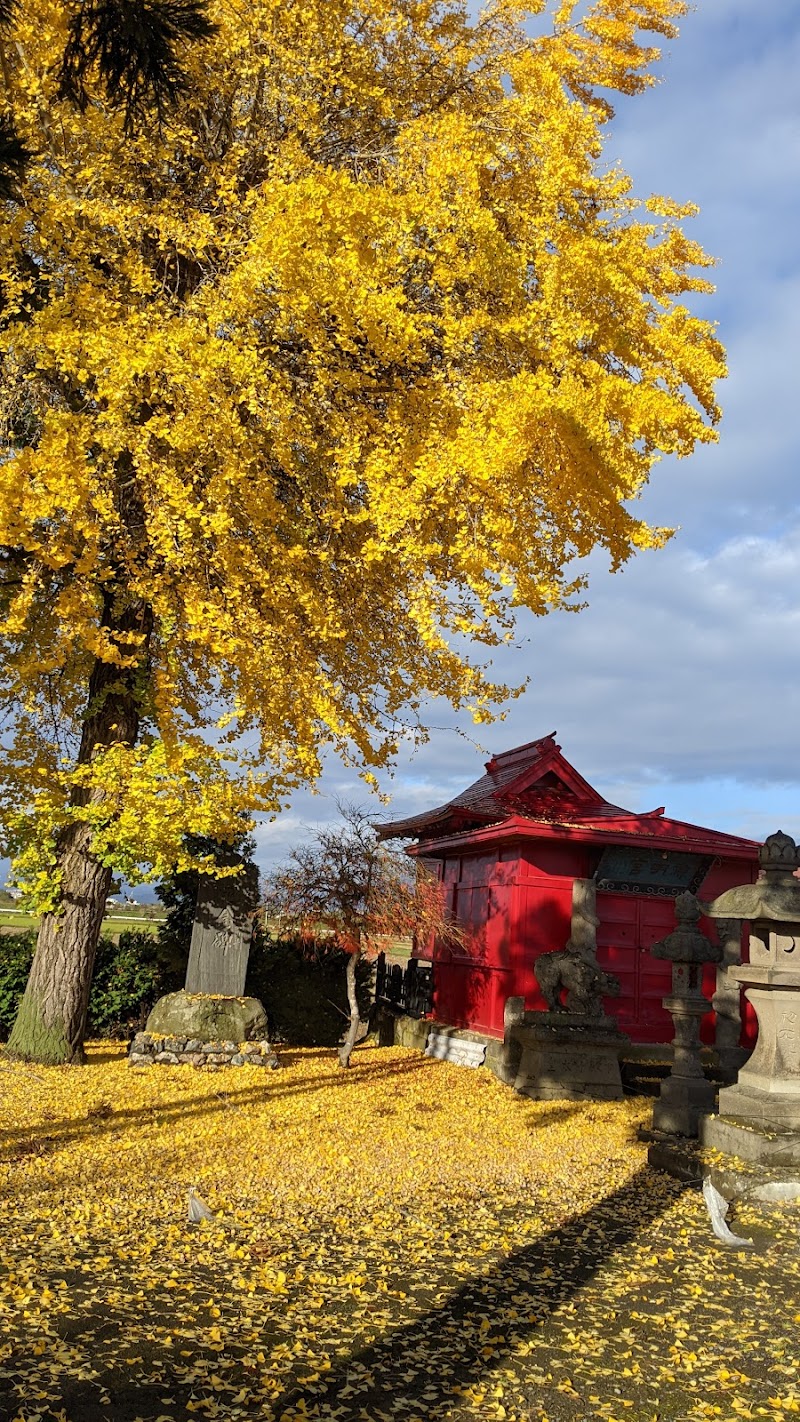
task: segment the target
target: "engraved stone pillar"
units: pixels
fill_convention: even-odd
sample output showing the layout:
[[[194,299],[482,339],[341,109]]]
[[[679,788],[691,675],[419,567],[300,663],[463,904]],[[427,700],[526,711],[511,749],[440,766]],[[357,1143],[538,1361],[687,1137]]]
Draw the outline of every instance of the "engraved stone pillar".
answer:
[[[730,970],[741,965],[742,920],[732,919],[717,919],[716,926],[722,950],[722,958],[717,968],[716,987],[712,1000],[716,1017],[715,1050],[718,1069],[723,1080],[728,1083],[734,1082],[739,1070],[747,1060],[748,1050],[740,1046],[741,1026],[740,983],[731,976]]]
[[[731,979],[743,985],[758,1017],[758,1039],[752,1055],[739,1072],[736,1084],[719,1091],[719,1116],[706,1118],[702,1134],[704,1144],[735,1156],[765,1164],[800,1164],[800,881],[794,876],[800,862],[798,848],[790,837],[780,832],[767,838],[759,854],[763,877],[756,883],[729,890],[708,906],[707,913],[716,918],[738,917],[750,922],[750,962],[729,970]]]
[[[596,962],[596,932],[599,922],[596,906],[597,887],[594,879],[577,879],[573,880],[570,937],[566,948],[577,952],[591,961]]]
[[[206,875],[200,876],[185,986],[186,993],[238,997],[244,994],[252,930],[252,916],[258,901],[258,873],[254,865],[243,864],[240,873],[234,877],[216,878]]]
[[[703,992],[703,971],[705,962],[720,962],[722,954],[721,947],[708,939],[699,928],[700,906],[693,894],[683,892],[675,901],[676,930],[651,948],[652,956],[672,961],[672,996],[664,999],[664,1006],[672,1015],[674,1024],[673,1061],[669,1077],[662,1083],[660,1096],[654,1107],[653,1125],[658,1130],[690,1137],[697,1136],[700,1117],[714,1108],[715,1087],[705,1079],[701,1055],[700,1022],[711,1007]]]

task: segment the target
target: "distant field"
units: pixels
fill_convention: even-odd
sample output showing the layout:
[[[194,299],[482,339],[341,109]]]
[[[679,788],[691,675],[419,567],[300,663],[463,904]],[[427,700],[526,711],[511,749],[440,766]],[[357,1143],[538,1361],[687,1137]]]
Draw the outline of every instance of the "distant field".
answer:
[[[382,948],[390,963],[406,964],[413,951],[413,945],[410,938],[391,938],[387,937]]]
[[[28,914],[12,910],[2,909],[0,912],[0,927],[10,926],[23,931],[34,926],[38,923],[37,919]]]
[[[162,916],[154,917],[132,912],[110,914],[103,920],[102,933],[108,935],[134,929],[155,934],[160,923],[164,921]],[[38,927],[38,918],[23,911],[3,907],[0,911],[0,929],[9,928],[21,932]]]

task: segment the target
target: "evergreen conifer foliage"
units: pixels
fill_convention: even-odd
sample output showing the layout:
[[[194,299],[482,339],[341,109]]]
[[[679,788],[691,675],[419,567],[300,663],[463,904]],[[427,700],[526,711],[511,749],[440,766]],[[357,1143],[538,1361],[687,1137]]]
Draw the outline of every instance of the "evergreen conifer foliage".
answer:
[[[89,101],[88,83],[95,74],[99,76],[110,103],[123,109],[127,133],[152,109],[159,120],[187,89],[187,76],[181,62],[181,47],[190,42],[210,38],[215,31],[202,0],[81,0],[73,6],[60,75],[59,93],[74,102],[83,112]]]
[[[124,113],[124,131],[130,137],[137,125],[153,114],[158,124],[185,93],[189,82],[184,57],[187,45],[213,37],[217,29],[208,16],[205,0],[74,0],[68,11],[66,43],[58,65],[58,95],[85,111],[96,85],[107,102]],[[9,109],[0,115],[0,201],[21,200],[21,183],[32,155],[17,135],[14,113]],[[20,0],[0,0],[0,47],[6,105],[10,96],[9,68],[3,46],[21,9]]]
[[[0,201],[9,201],[17,199],[20,193],[20,185],[31,155],[19,139],[10,114],[0,115]]]

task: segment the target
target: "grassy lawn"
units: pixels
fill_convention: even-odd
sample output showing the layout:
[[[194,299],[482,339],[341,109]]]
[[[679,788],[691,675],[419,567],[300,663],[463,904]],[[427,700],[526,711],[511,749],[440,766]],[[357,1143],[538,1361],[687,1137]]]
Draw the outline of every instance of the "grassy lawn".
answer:
[[[396,1049],[360,1049],[350,1073],[339,1072],[327,1050],[285,1051],[281,1071],[127,1068],[118,1046],[98,1044],[84,1069],[32,1069],[0,1059],[0,1419],[4,1422],[148,1422],[214,1418],[293,1422],[319,1417],[355,1422],[497,1419],[563,1422],[768,1418],[783,1422],[799,1410],[800,1251],[795,1207],[770,1215],[740,1210],[733,1227],[757,1240],[753,1253],[730,1253],[714,1241],[700,1194],[648,1170],[636,1133],[652,1103],[632,1099],[611,1104],[532,1103],[516,1097],[491,1077]],[[195,1186],[215,1212],[211,1223],[186,1223],[188,1187]]]
[[[30,928],[38,926],[38,918],[22,911],[7,909],[0,909],[0,927],[8,927],[20,932],[25,931]]]

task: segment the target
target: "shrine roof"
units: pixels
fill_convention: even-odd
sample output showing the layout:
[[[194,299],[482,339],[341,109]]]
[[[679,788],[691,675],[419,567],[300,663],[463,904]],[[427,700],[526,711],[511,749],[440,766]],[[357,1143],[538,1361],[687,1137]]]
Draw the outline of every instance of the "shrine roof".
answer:
[[[493,757],[486,765],[485,774],[445,804],[419,814],[374,826],[381,838],[413,838],[426,843],[452,838],[477,837],[483,842],[494,832],[545,833],[549,838],[560,831],[567,837],[599,837],[608,843],[617,837],[677,842],[713,854],[750,858],[758,848],[757,842],[664,816],[663,807],[644,813],[632,812],[605,800],[563,756],[553,734]]]

